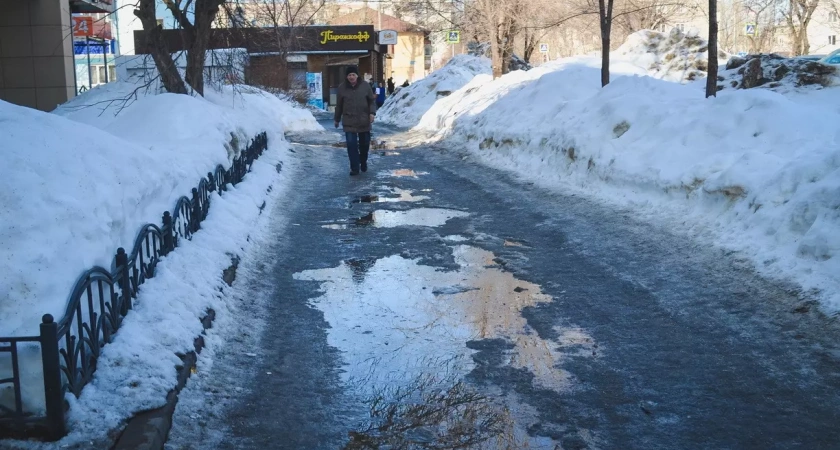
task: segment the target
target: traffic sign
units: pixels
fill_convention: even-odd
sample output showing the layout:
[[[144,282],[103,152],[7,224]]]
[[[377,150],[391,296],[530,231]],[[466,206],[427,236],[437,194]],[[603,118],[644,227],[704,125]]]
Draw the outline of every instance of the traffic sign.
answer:
[[[539,51],[542,53],[548,53],[549,51],[549,45],[545,43],[541,43],[539,46]]]
[[[460,31],[456,31],[452,30],[454,31],[448,31],[447,34],[447,43],[454,44],[460,43]]]
[[[755,36],[756,34],[756,24],[752,23],[749,23],[745,25],[745,35],[750,36]]]

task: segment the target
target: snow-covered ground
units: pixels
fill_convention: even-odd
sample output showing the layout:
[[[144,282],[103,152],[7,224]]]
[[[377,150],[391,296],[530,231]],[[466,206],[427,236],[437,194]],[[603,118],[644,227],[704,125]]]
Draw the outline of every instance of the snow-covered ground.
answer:
[[[600,86],[600,60],[595,56],[576,57],[552,62],[527,72],[514,72],[495,80],[480,74],[451,95],[438,99],[423,115],[416,128],[432,134],[434,138],[465,146],[484,164],[510,171],[549,188],[578,192],[635,210],[639,216],[663,222],[709,243],[736,250],[752,260],[758,270],[767,275],[795,281],[805,289],[816,289],[827,312],[840,311],[840,127],[840,87],[796,86],[781,84],[773,89],[722,90],[716,98],[704,99],[705,79],[689,83],[687,78],[663,76],[663,65],[650,63],[683,57],[698,62],[697,51],[684,51],[661,45],[665,38],[640,44],[636,35],[611,58],[612,81],[605,89]],[[409,109],[421,99],[406,98],[400,105],[398,97],[388,112],[398,118],[410,116]],[[414,92],[425,92],[419,81]]]
[[[159,264],[155,277],[142,286],[134,308],[100,358],[94,379],[78,400],[68,395],[71,405],[68,421],[71,433],[58,444],[69,445],[101,438],[135,411],[160,406],[175,383],[176,352],[187,352],[201,329],[199,319],[210,307],[224,315],[228,300],[223,291],[222,270],[249,247],[248,234],[260,216],[260,208],[269,196],[278,196],[278,185],[288,189],[291,175],[288,170],[278,173],[277,166],[290,159],[284,132],[322,129],[309,112],[258,90],[227,87],[209,90],[205,98],[149,92],[130,82],[119,82],[96,88],[47,114],[0,101],[0,129],[7,172],[0,182],[0,222],[12,225],[0,231],[0,336],[37,335],[41,316],[47,312],[61,318],[72,286],[83,270],[97,264],[110,269],[115,248],[131,246],[141,225],[160,222],[162,213],[169,209],[219,163],[226,167],[258,132],[267,131],[270,149],[256,162],[244,181],[221,196],[214,192],[209,215],[192,241],[185,241]],[[38,349],[27,348],[22,356],[25,407],[36,414],[44,408]],[[0,360],[0,379],[10,370],[7,360]],[[0,392],[0,401],[10,398],[10,392]]]

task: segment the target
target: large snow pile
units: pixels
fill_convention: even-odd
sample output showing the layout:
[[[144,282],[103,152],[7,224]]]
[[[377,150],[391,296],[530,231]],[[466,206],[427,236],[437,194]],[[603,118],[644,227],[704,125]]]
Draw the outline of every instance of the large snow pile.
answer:
[[[840,84],[837,67],[803,59],[787,58],[773,54],[762,54],[731,58],[719,75],[718,84],[719,90],[730,88],[739,89],[746,89],[760,87],[785,92],[808,86],[816,89]]]
[[[574,189],[607,201],[633,206],[640,214],[668,221],[693,233],[706,233],[714,243],[745,252],[765,274],[795,279],[806,288],[820,288],[827,309],[840,310],[840,127],[840,88],[802,91],[788,97],[768,90],[722,91],[718,98],[704,99],[703,81],[684,85],[639,75],[640,68],[631,63],[613,64],[612,81],[605,89],[600,86],[599,68],[586,59],[577,58],[548,64],[528,72],[512,73],[494,81],[477,80],[438,102],[425,115],[417,127],[466,146],[489,165],[519,173],[522,177],[555,187]]]
[[[77,410],[110,414],[123,397],[132,397],[110,420],[111,426],[131,412],[161,402],[174,384],[174,352],[188,349],[200,326],[197,317],[221,297],[212,293],[220,282],[216,266],[229,265],[232,246],[240,245],[257,215],[267,187],[277,175],[276,167],[285,151],[284,132],[321,128],[310,113],[257,90],[234,94],[230,89],[208,91],[206,98],[138,91],[132,102],[122,101],[138,87],[130,83],[116,83],[92,90],[64,105],[53,115],[0,101],[0,132],[5,174],[0,180],[0,236],[0,336],[38,335],[42,314],[62,317],[72,288],[81,273],[95,264],[110,269],[117,247],[131,248],[141,224],[160,222],[162,213],[173,208],[178,197],[188,195],[197,182],[218,164],[229,167],[232,160],[258,132],[267,131],[271,148],[251,178],[257,187],[238,187],[222,198],[215,198],[203,237],[186,246],[210,240],[191,250],[179,250],[169,257],[156,278],[142,288],[138,304],[147,303],[151,316],[141,316],[142,305],[126,318],[128,324],[136,322],[136,331],[121,330],[99,364],[99,388],[85,390],[103,401]],[[38,348],[21,348],[24,409],[37,413],[43,410],[43,386]],[[12,374],[8,356],[0,355],[0,379]],[[102,369],[110,364],[108,358],[133,359],[113,362],[113,366],[125,368],[115,377]],[[0,405],[11,406],[9,384],[0,391]],[[143,389],[128,389],[133,377]],[[135,350],[144,344],[156,351]],[[137,371],[130,378],[125,370]]]
[[[0,230],[0,245],[4,257],[0,259],[0,335],[37,335],[41,314],[61,316],[71,287],[83,270],[95,264],[110,268],[112,253],[118,246],[130,247],[141,224],[159,221],[163,211],[171,209],[179,196],[187,195],[200,179],[218,164],[229,166],[234,155],[257,133],[268,130],[272,142],[281,142],[287,125],[295,129],[319,127],[310,113],[257,91],[234,95],[229,91],[209,92],[206,98],[170,94],[142,95],[122,109],[124,92],[137,88],[129,83],[114,83],[85,93],[59,108],[54,115],[0,102],[0,131],[7,174],[0,180],[0,222],[12,225]]]
[[[379,120],[383,122],[406,127],[416,125],[420,119],[439,98],[444,97],[464,86],[478,76],[483,75],[489,76],[491,72],[490,62],[486,59],[467,55],[457,55],[439,70],[405,88],[400,88],[393,96],[389,97],[378,113]]]
[[[708,68],[708,42],[694,34],[686,34],[675,28],[671,32],[666,33],[650,30],[641,30],[630,35],[625,42],[612,55],[612,59],[623,59],[647,70],[651,76],[669,81],[684,82],[706,77]],[[719,51],[718,59],[725,60],[729,57],[725,52]]]

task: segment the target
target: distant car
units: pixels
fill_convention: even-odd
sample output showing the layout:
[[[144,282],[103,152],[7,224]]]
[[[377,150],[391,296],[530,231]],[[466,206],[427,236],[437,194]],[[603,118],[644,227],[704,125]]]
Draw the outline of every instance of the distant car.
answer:
[[[823,58],[818,61],[822,63],[830,65],[840,65],[840,49],[838,49],[829,54]]]

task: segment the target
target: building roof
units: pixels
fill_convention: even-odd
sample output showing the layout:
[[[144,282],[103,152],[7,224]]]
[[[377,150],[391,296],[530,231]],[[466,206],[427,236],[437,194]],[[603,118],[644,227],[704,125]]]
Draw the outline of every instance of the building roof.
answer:
[[[372,25],[378,30],[393,30],[399,32],[424,32],[423,28],[415,24],[404,21],[396,17],[388,15],[370,7],[365,7],[328,21],[329,25]]]

